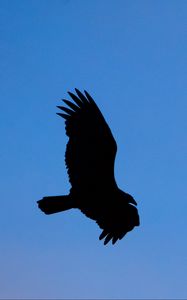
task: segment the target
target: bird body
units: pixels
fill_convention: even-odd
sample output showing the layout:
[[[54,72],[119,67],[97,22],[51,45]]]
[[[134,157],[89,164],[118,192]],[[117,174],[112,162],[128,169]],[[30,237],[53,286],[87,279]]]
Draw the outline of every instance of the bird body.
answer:
[[[90,95],[85,90],[85,95],[75,88],[77,95],[68,92],[74,102],[67,100],[63,100],[69,108],[62,106],[57,106],[66,113],[56,113],[65,119],[65,125],[66,133],[69,138],[66,149],[65,158],[65,162],[71,186],[69,195],[61,196],[50,196],[38,201],[38,206],[44,213],[49,214],[59,212],[73,208],[77,208],[88,217],[96,221],[103,231],[100,236],[100,239],[105,238],[104,244],[107,244],[111,239],[113,244],[119,239],[122,239],[125,234],[136,226],[139,226],[139,216],[136,206],[137,204],[133,197],[119,189],[116,183],[114,173],[114,163],[117,150],[117,146],[110,129],[99,109]]]

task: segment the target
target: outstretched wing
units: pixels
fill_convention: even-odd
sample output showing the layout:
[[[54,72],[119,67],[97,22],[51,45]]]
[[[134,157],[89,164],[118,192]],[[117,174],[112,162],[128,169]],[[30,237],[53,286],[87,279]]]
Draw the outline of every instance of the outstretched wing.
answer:
[[[69,180],[73,189],[81,192],[86,190],[94,193],[101,190],[101,188],[109,187],[115,183],[114,174],[114,164],[117,146],[110,129],[96,104],[90,95],[84,90],[85,95],[77,89],[75,89],[77,95],[70,92],[68,92],[73,101],[63,100],[64,102],[69,108],[62,106],[57,107],[66,113],[56,113],[66,120],[65,123],[66,133],[69,138],[67,145],[65,156],[65,160],[69,176]]]

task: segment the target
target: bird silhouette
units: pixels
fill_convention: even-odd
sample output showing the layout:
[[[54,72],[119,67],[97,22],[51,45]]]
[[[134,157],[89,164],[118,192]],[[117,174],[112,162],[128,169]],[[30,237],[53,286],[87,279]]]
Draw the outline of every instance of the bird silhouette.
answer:
[[[138,211],[136,207],[137,203],[131,195],[118,188],[114,175],[114,165],[117,148],[116,142],[101,112],[92,97],[84,90],[84,94],[75,88],[76,94],[67,92],[72,99],[71,101],[63,99],[63,102],[68,106],[56,106],[63,111],[56,114],[65,119],[65,125],[66,133],[69,138],[66,149],[65,156],[65,162],[71,186],[69,195],[51,196],[45,197],[37,202],[40,209],[46,214],[51,214],[75,208],[79,209],[89,218],[94,219],[102,230],[99,240],[104,239],[104,246],[111,240],[114,245],[117,240],[121,240],[124,236],[136,226],[140,225]]]

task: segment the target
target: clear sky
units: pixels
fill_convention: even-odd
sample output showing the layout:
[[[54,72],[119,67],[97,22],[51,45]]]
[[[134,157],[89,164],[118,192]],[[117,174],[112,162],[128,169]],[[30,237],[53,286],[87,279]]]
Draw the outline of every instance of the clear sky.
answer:
[[[1,139],[0,156],[1,164],[0,254],[0,298],[72,298],[108,298],[113,299],[127,298],[131,299],[142,298],[187,298],[187,141],[186,137],[187,127],[186,117],[187,113],[187,1],[183,0],[68,0],[0,0],[0,91],[1,107],[0,130]],[[61,98],[67,97],[67,90],[73,91],[74,87],[88,90],[98,104],[111,128],[118,144],[118,150],[115,168],[116,179],[120,187],[134,196],[137,201],[142,224],[114,246],[110,244],[106,247],[97,239],[101,231],[95,223],[76,210],[47,217],[38,210],[36,201],[47,195],[68,194],[69,185],[64,162],[64,153],[67,140],[65,133],[63,120],[56,115],[56,106],[61,104]]]

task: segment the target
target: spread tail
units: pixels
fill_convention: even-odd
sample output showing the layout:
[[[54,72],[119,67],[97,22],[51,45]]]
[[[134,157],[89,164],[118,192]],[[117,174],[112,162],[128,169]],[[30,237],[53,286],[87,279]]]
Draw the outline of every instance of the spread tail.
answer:
[[[38,203],[38,207],[46,214],[51,214],[64,211],[70,209],[74,207],[72,198],[68,195],[63,195],[65,196],[48,196],[36,202]]]

